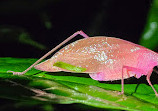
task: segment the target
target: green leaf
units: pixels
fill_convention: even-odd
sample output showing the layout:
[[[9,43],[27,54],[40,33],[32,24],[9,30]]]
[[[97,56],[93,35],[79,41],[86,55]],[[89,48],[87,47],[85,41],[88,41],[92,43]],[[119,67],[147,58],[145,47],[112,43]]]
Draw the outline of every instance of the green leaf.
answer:
[[[46,107],[49,111],[52,107],[51,108],[51,104],[67,104],[78,103],[99,108],[108,109],[128,110],[141,111],[158,111],[158,99],[155,95],[151,87],[145,84],[140,84],[135,92],[137,84],[125,84],[125,95],[120,95],[118,94],[121,88],[121,84],[112,84],[100,83],[97,81],[93,80],[86,75],[88,74],[67,73],[61,72],[55,73],[51,73],[43,72],[33,69],[22,76],[14,75],[5,72],[9,70],[17,71],[21,71],[25,69],[34,62],[37,60],[35,59],[12,58],[0,58],[0,98],[4,98],[13,100],[17,101],[18,107],[23,106],[23,104],[30,104],[35,105],[39,104]],[[158,89],[158,85],[154,85],[155,88]]]
[[[56,66],[70,71],[78,72],[82,72],[86,71],[86,68],[78,67],[64,62],[59,61],[53,64],[53,66]]]
[[[144,46],[150,49],[155,49],[158,45],[158,0],[153,0],[150,11],[149,12],[147,21],[143,34],[142,32],[142,36],[140,40],[140,45]]]

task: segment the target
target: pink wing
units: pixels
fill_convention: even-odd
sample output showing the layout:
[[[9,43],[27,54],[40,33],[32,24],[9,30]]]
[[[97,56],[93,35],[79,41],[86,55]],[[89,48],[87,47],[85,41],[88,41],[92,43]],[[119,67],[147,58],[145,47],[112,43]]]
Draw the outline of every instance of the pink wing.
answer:
[[[54,72],[60,71],[64,71],[73,72],[68,70],[63,69],[53,66],[54,62],[60,61],[80,67],[82,67],[88,69],[83,73],[90,73],[91,78],[102,81],[115,80],[121,79],[122,71],[122,67],[124,66],[128,66],[138,68],[146,68],[148,64],[146,64],[142,66],[139,60],[142,55],[144,56],[144,53],[148,55],[150,54],[151,55],[155,54],[157,58],[157,54],[153,52],[150,50],[138,45],[121,39],[110,37],[89,37],[91,38],[82,39],[74,42],[70,44],[63,48],[55,54],[54,53],[53,57],[44,62],[41,63],[35,66],[35,68],[43,71]],[[148,58],[142,57],[143,61],[140,61],[144,63],[149,62],[151,57]],[[131,73],[130,73],[130,77],[135,75]],[[127,74],[123,77],[128,78]],[[155,65],[155,61],[154,64],[152,65]]]

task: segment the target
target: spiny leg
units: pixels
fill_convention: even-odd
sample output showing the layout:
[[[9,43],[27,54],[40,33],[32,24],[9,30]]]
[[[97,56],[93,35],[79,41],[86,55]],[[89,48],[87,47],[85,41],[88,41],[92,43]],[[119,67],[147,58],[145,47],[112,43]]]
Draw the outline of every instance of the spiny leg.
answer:
[[[151,83],[150,78],[150,77],[152,73],[152,71],[151,71],[147,74],[146,79],[147,81],[154,91],[156,96],[158,96],[158,93],[157,92]]]
[[[88,36],[82,31],[78,31],[76,32],[65,40],[54,48],[47,53],[39,59],[33,64],[25,70],[23,72],[19,72],[9,71],[7,72],[11,72],[16,75],[20,75],[24,74],[37,64],[51,54],[63,45],[78,35],[80,35],[84,37],[84,38],[88,38]]]

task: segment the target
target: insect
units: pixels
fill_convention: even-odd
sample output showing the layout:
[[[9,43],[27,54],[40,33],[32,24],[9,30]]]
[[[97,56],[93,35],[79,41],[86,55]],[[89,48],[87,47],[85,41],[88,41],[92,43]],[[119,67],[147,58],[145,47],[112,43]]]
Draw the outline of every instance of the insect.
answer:
[[[88,73],[92,79],[100,81],[106,81],[121,80],[121,94],[125,93],[124,92],[124,79],[134,76],[139,79],[142,75],[145,75],[147,81],[154,91],[156,96],[158,96],[157,92],[151,83],[150,78],[151,75],[154,67],[158,65],[158,55],[157,53],[142,46],[118,38],[101,36],[93,37],[89,37],[82,31],[78,31],[72,35],[65,40],[50,51],[38,60],[27,69],[22,72],[20,72],[8,71],[13,73],[14,74],[20,75],[24,74],[33,67],[34,67],[39,70],[51,72],[65,71],[70,72],[76,72],[73,70],[65,69],[61,67],[57,67],[56,64],[65,63],[71,66],[76,66],[79,68],[83,68],[85,69],[79,72]],[[77,36],[78,35],[80,35],[84,37],[84,39],[81,39],[74,42],[68,45],[61,49],[56,53],[49,59],[39,64],[38,63],[56,50],[73,38]]]

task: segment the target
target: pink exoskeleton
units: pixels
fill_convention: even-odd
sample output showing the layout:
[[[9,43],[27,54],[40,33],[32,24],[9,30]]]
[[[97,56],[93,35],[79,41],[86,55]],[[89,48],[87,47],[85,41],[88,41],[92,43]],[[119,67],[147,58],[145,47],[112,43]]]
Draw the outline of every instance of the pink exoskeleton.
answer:
[[[43,71],[54,72],[63,71],[72,72],[74,71],[67,70],[59,67],[53,66],[53,64],[59,61],[60,61],[80,67],[85,68],[87,69],[82,73],[88,73],[92,79],[100,81],[106,81],[121,80],[122,87],[121,92],[123,95],[124,91],[124,79],[134,76],[139,79],[142,75],[145,75],[147,81],[154,91],[156,96],[158,96],[157,92],[151,83],[150,78],[151,75],[154,67],[158,65],[158,54],[155,52],[144,47],[125,40],[123,40],[118,38],[101,36],[89,37],[83,32],[82,31],[78,31],[72,35],[65,40],[50,51],[38,60],[27,69],[22,72],[20,72],[8,71],[13,73],[14,74],[20,75],[24,74],[33,67],[36,69]],[[39,64],[38,63],[49,55],[55,51],[70,40],[78,35],[78,34],[84,37],[84,39],[81,39],[74,42],[68,45],[61,49],[56,53],[49,59]]]

